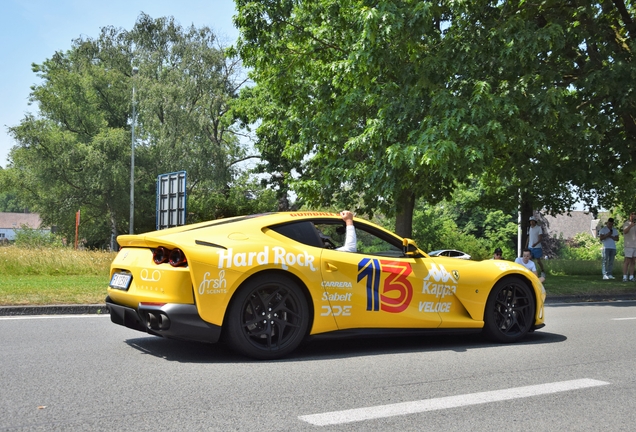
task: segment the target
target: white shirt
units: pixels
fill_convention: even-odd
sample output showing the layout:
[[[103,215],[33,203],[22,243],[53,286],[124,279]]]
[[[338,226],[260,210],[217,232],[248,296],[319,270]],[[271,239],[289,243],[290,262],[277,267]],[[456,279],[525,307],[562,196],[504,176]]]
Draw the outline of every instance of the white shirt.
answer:
[[[542,228],[537,224],[533,227],[529,227],[528,232],[529,238],[528,247],[531,248],[541,248],[540,235],[544,234],[543,233]]]
[[[515,263],[521,264],[522,265],[534,273],[536,273],[536,267],[534,262],[530,259],[525,264],[522,257],[519,257],[515,259]]]
[[[612,236],[600,241],[603,243],[603,248],[608,249],[616,249],[616,244],[615,239],[611,238],[618,235],[618,232],[616,228],[612,228]],[[604,235],[609,233],[610,231],[609,227],[605,226],[599,231],[599,235]]]
[[[624,223],[623,227],[624,239],[624,247],[627,248],[635,248],[636,246],[636,227],[632,227],[627,233],[625,233],[625,229],[626,229],[630,226],[631,222],[629,220]]]
[[[346,225],[346,234],[345,241],[344,245],[336,250],[340,251],[351,252],[357,252],[357,240],[356,233],[354,225]]]

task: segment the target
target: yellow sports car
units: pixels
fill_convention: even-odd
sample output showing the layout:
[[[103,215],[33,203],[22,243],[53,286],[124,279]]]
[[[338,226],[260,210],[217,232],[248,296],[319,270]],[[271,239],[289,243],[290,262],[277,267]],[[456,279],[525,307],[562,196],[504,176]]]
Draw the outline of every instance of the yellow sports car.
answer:
[[[234,217],[162,230],[139,235],[118,236],[121,249],[111,266],[111,277],[106,300],[112,322],[157,336],[213,343],[221,338],[239,353],[258,359],[273,359],[288,355],[307,337],[331,332],[366,331],[381,333],[422,329],[482,331],[496,342],[513,342],[544,325],[545,290],[535,275],[522,266],[509,261],[491,260],[478,262],[442,257],[431,258],[419,249],[412,240],[402,238],[368,221],[355,218],[353,251],[341,250],[347,234],[344,221],[338,214],[323,212],[291,212]]]

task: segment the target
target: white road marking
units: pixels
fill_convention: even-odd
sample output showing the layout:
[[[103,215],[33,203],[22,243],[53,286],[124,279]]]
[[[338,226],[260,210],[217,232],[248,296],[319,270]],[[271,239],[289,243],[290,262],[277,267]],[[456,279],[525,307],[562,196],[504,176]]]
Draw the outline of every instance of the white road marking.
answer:
[[[332,425],[418,413],[507,400],[529,397],[606,385],[611,383],[590,379],[580,379],[568,381],[551,383],[477,393],[393,404],[308,415],[300,416],[299,419],[314,425],[321,426]]]
[[[18,320],[41,319],[52,319],[75,318],[98,318],[107,317],[111,318],[109,314],[86,314],[84,315],[30,315],[8,316],[0,316],[0,320]]]
[[[611,320],[636,320],[636,317],[630,317],[626,318],[615,318]]]

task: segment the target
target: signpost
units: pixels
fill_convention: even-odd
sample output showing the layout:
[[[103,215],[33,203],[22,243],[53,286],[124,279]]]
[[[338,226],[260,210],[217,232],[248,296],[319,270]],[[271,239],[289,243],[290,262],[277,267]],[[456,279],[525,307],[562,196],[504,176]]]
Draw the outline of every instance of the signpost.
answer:
[[[156,229],[159,230],[172,227],[186,225],[186,170],[177,172],[159,175],[157,179],[157,194]]]

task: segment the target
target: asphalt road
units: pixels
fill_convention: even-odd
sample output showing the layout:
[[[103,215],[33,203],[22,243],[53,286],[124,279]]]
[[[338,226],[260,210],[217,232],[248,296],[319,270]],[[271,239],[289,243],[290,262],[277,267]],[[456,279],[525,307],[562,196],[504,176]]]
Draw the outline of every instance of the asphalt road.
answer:
[[[160,339],[114,325],[107,316],[94,315],[20,316],[0,317],[0,431],[73,430],[222,430],[296,431],[301,430],[489,431],[493,430],[544,431],[606,431],[633,430],[636,419],[636,301],[591,304],[552,304],[547,307],[547,326],[514,345],[495,345],[473,336],[394,338],[389,339],[323,340],[311,342],[290,359],[268,362],[251,361],[234,354],[222,345],[207,345]]]

